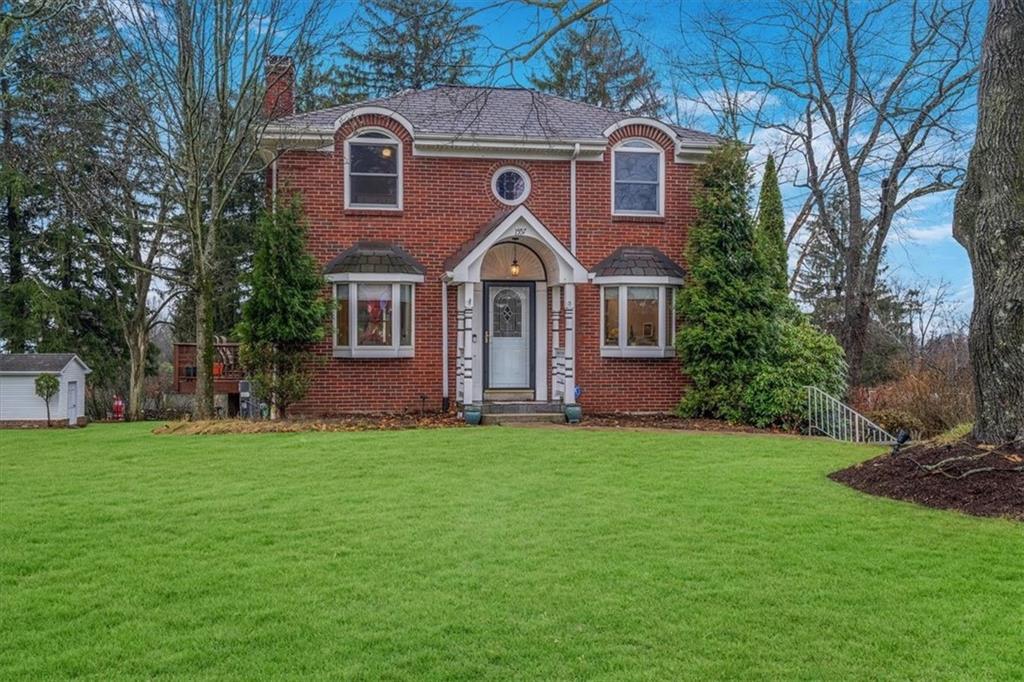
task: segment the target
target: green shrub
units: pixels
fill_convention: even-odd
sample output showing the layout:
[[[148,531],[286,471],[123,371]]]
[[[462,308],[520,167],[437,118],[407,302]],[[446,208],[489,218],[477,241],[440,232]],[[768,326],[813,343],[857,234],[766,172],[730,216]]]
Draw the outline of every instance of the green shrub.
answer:
[[[819,330],[801,316],[792,321],[786,321],[781,324],[780,342],[774,353],[773,361],[765,363],[744,392],[745,420],[759,427],[780,426],[792,429],[805,422],[807,406],[806,387],[812,385],[838,397],[845,392],[846,361],[843,350],[834,337]]]

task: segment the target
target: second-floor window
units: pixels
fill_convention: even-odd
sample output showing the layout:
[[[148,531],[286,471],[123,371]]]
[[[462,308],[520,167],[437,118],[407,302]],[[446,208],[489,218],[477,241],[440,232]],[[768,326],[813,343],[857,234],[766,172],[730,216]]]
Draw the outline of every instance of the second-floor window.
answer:
[[[660,147],[647,140],[631,139],[621,143],[613,149],[612,189],[613,215],[659,216],[663,215],[664,153]]]
[[[402,182],[401,143],[387,132],[365,129],[346,141],[346,208],[360,208],[393,210],[402,209]]]

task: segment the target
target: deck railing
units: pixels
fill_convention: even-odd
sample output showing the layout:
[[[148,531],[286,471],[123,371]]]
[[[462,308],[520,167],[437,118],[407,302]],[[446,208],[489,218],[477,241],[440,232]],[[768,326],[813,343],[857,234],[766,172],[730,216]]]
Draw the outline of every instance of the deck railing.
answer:
[[[808,435],[824,435],[843,442],[890,444],[895,443],[896,439],[884,429],[855,410],[824,391],[814,386],[807,386],[808,420]]]

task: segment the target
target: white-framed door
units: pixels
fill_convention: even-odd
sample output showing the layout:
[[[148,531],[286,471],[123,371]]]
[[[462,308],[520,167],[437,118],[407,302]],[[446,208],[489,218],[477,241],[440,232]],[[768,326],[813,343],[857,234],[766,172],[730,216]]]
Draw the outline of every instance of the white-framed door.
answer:
[[[533,329],[535,289],[533,282],[485,282],[485,301],[486,307],[484,348],[486,375],[485,387],[492,389],[533,389],[534,336]]]
[[[69,381],[67,384],[67,411],[68,421],[70,425],[76,425],[78,420],[78,394],[77,381]]]

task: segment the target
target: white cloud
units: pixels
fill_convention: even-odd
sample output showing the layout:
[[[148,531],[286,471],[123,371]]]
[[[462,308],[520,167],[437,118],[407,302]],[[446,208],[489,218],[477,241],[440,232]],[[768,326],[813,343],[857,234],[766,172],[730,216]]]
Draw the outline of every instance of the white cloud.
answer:
[[[953,239],[951,222],[941,224],[904,228],[899,231],[897,237],[901,241],[907,242],[934,243],[948,241]]]

